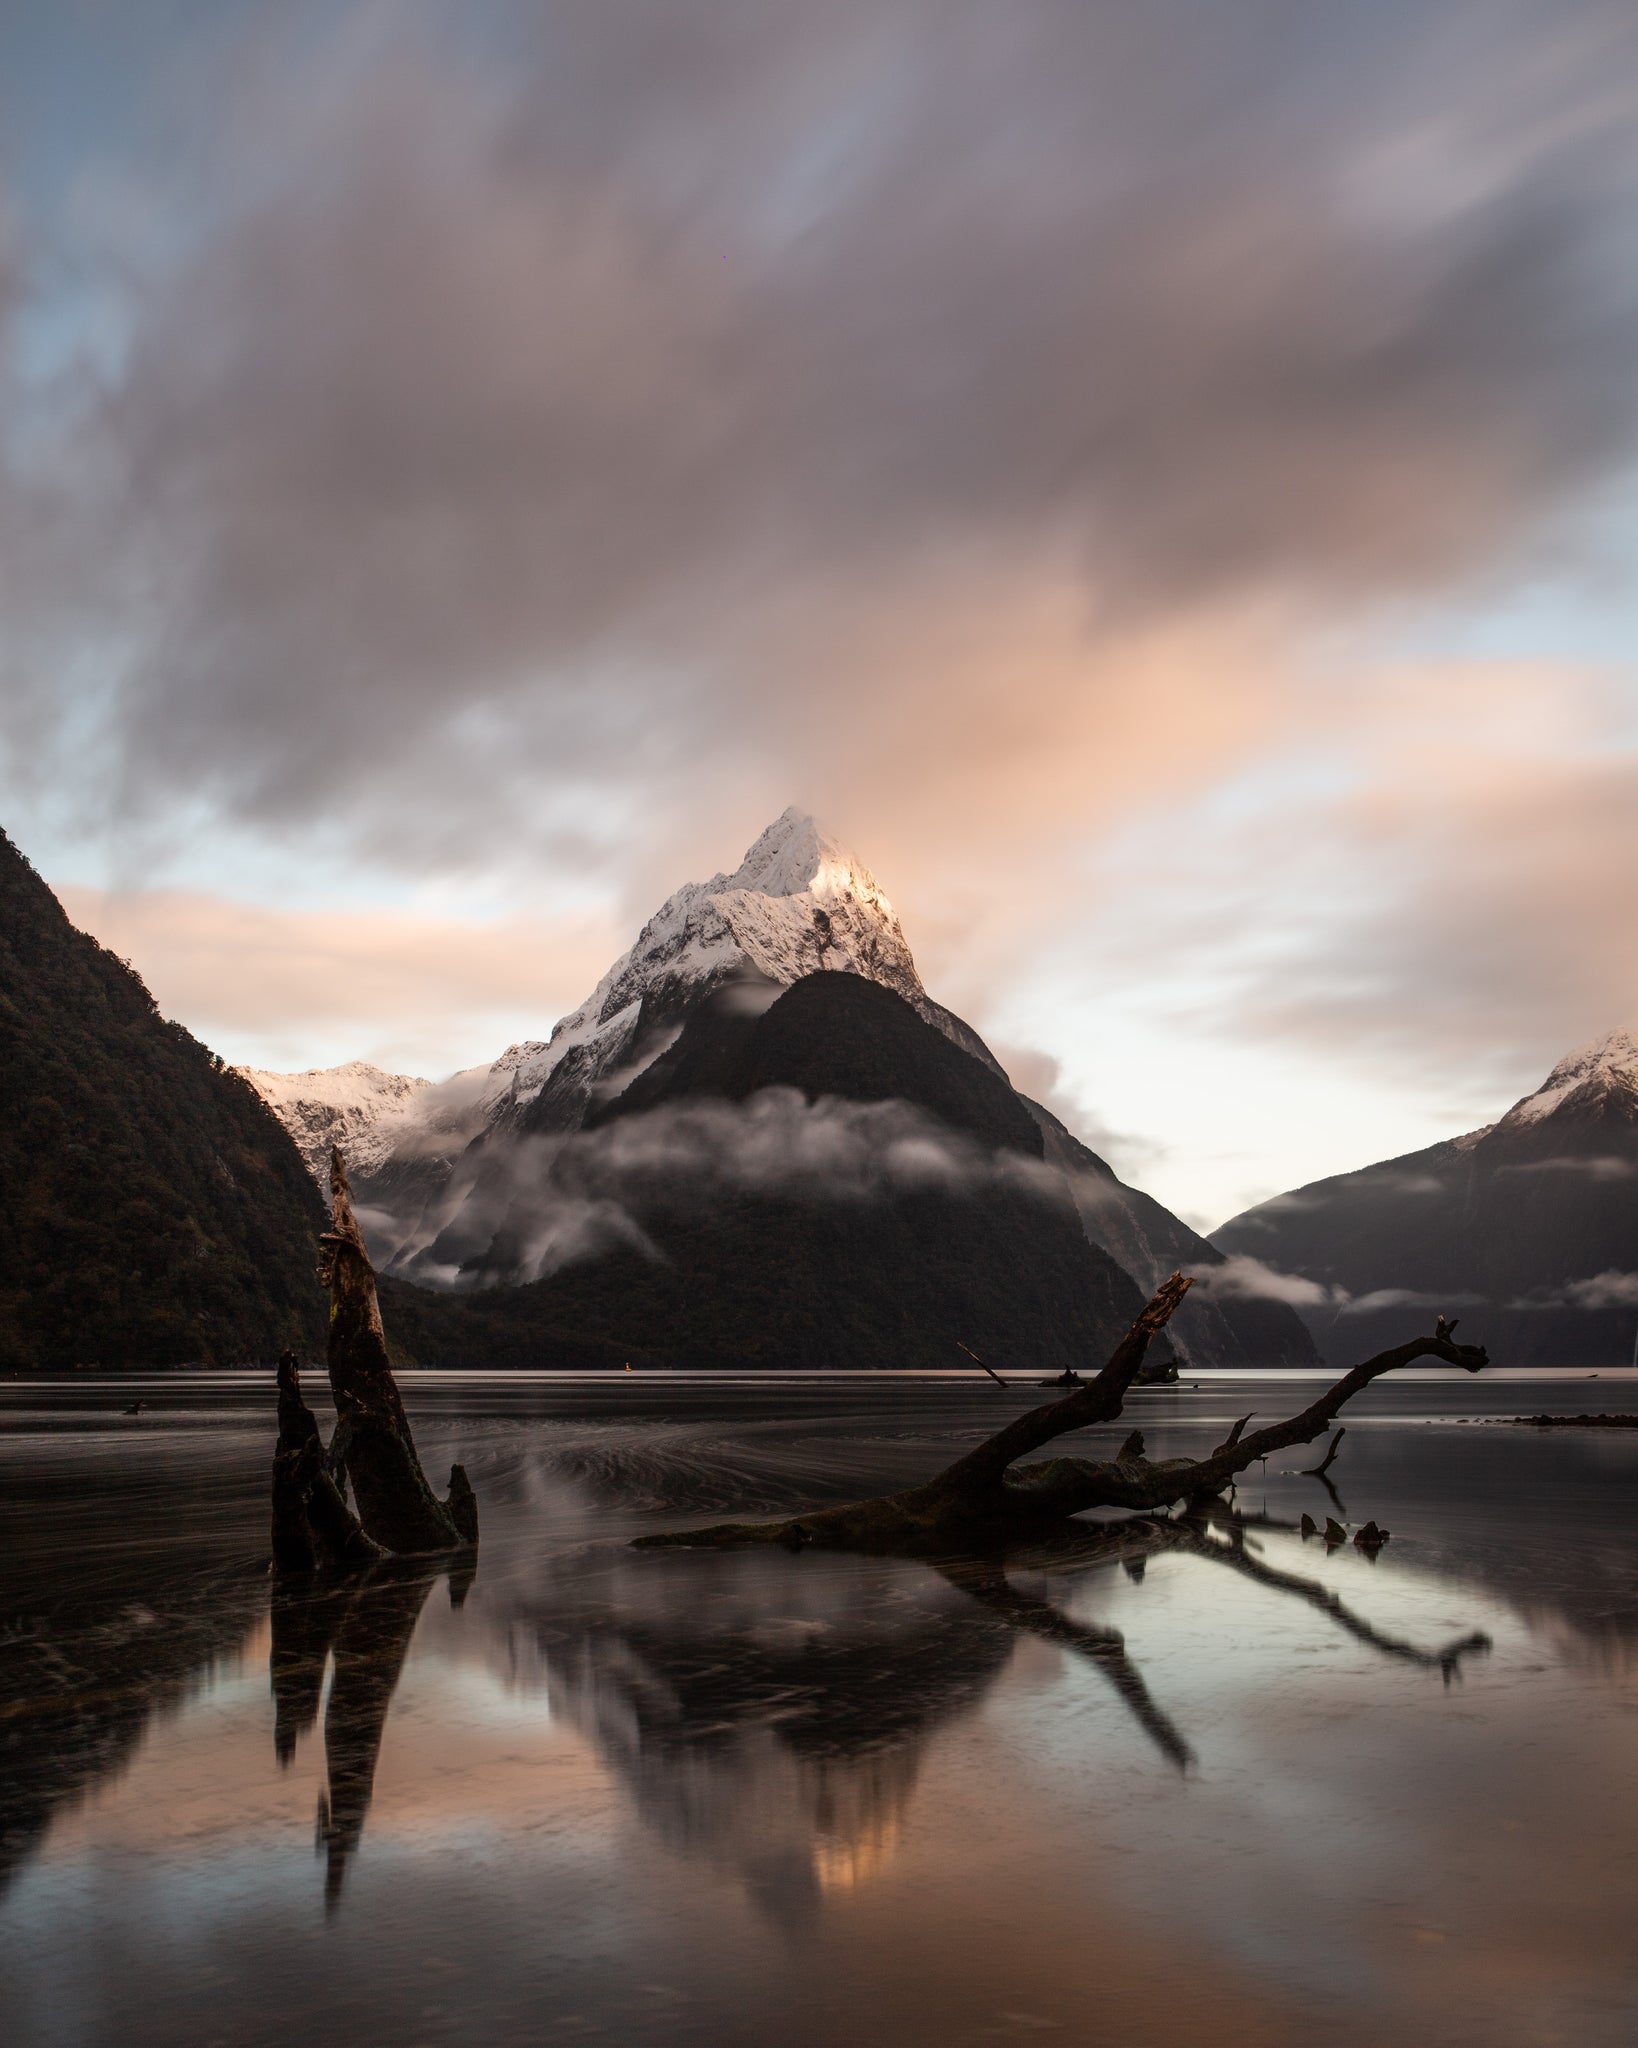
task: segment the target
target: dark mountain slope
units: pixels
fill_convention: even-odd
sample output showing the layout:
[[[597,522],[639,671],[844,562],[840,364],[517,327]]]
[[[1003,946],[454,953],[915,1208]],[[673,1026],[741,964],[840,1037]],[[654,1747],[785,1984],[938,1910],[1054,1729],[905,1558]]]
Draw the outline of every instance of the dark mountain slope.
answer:
[[[1218,1246],[1324,1287],[1332,1301],[1304,1311],[1331,1362],[1350,1362],[1425,1328],[1429,1308],[1460,1313],[1500,1364],[1607,1367],[1630,1362],[1638,1329],[1638,1051],[1622,1032],[1562,1060],[1542,1087],[1485,1130],[1292,1191],[1241,1215],[1213,1234]]]
[[[696,1007],[675,1043],[596,1115],[592,1126],[541,1154],[538,1185],[520,1186],[517,1151],[495,1147],[496,1188],[467,1195],[432,1256],[477,1278],[512,1274],[544,1215],[562,1229],[562,1205],[578,1201],[589,1215],[614,1199],[654,1251],[626,1238],[531,1285],[454,1298],[459,1315],[482,1318],[494,1356],[541,1364],[585,1356],[588,1347],[694,1364],[734,1362],[812,1366],[948,1366],[962,1363],[958,1341],[1011,1368],[1097,1364],[1143,1301],[1136,1284],[1106,1252],[1088,1242],[1063,1179],[1043,1165],[1041,1132],[1005,1079],[950,1042],[895,993],[848,973],[826,971],[796,982],[758,1016],[730,995]],[[792,1090],[810,1104],[913,1104],[909,1137],[951,1163],[869,1200],[803,1173],[748,1185],[720,1177],[706,1185],[667,1149],[668,1117],[715,1105],[719,1141],[731,1151],[738,1131],[770,1089]],[[450,1356],[438,1318],[408,1302],[404,1341],[418,1355]],[[610,1180],[610,1159],[628,1159],[640,1137],[643,1168]],[[462,1234],[478,1214],[499,1222],[481,1246]]]
[[[225,1362],[275,1355],[288,1342],[312,1348],[321,1340],[324,1310],[313,1272],[321,1210],[317,1192],[286,1132],[251,1088],[178,1025],[162,1019],[140,978],[68,921],[54,896],[10,841],[0,834],[0,1364]]]
[[[1110,1167],[1043,1107],[1022,1098],[1044,1134],[1047,1160],[1066,1173],[1086,1235],[1114,1258],[1147,1294],[1175,1269],[1198,1273],[1224,1262],[1224,1254],[1150,1196],[1121,1182]],[[1281,1301],[1213,1296],[1206,1272],[1206,1284],[1194,1288],[1174,1317],[1168,1333],[1186,1363],[1223,1368],[1318,1366],[1321,1358],[1310,1331],[1295,1311]]]
[[[861,1102],[905,1101],[990,1148],[1043,1157],[1042,1136],[1023,1101],[1002,1075],[925,1022],[905,1000],[881,985],[848,972],[827,971],[802,978],[757,1012],[733,994],[694,1010],[678,1039],[619,1094],[586,1119],[589,1127],[670,1103],[710,1096],[738,1102],[767,1087],[797,1088],[811,1101],[827,1096]]]

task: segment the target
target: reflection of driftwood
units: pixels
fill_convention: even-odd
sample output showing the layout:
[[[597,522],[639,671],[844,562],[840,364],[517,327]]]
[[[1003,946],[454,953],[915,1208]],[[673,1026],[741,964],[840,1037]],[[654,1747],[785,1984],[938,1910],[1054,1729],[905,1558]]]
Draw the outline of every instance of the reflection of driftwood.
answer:
[[[369,1809],[386,1717],[419,1615],[442,1567],[391,1559],[353,1582],[320,1581],[298,1589],[286,1583],[275,1590],[272,1608],[271,1684],[275,1702],[275,1751],[281,1766],[291,1761],[298,1740],[317,1720],[325,1671],[334,1659],[324,1722],[326,1789],[320,1796],[317,1827],[319,1845],[326,1853],[326,1905],[332,1911],[339,1899],[348,1860],[360,1842]],[[458,1606],[472,1580],[469,1560],[450,1570],[450,1603]]]
[[[360,1592],[350,1605],[333,1646],[333,1673],[324,1726],[328,1794],[321,1796],[317,1828],[327,1853],[325,1896],[327,1909],[333,1911],[339,1900],[348,1860],[359,1844],[369,1810],[387,1713],[404,1665],[411,1637],[436,1573],[412,1566],[402,1567]]]
[[[1100,1374],[1063,1398],[1022,1414],[924,1485],[899,1494],[818,1511],[777,1523],[731,1524],[638,1539],[640,1545],[705,1545],[725,1547],[771,1543],[889,1551],[928,1551],[975,1538],[1003,1540],[1101,1506],[1150,1511],[1182,1502],[1209,1501],[1221,1493],[1239,1472],[1276,1450],[1311,1441],[1325,1431],[1348,1400],[1381,1374],[1431,1355],[1474,1372],[1489,1362],[1483,1348],[1457,1345],[1444,1333],[1412,1340],[1355,1367],[1301,1414],[1246,1435],[1244,1421],[1205,1459],[1146,1460],[1141,1433],[1132,1433],[1111,1462],[1060,1458],[1013,1468],[1024,1456],[1065,1433],[1118,1416],[1151,1341],[1174,1313],[1191,1283],[1176,1273],[1157,1290]]]
[[[1007,1576],[1007,1564],[1073,1575],[1118,1561],[1132,1580],[1141,1583],[1148,1558],[1174,1553],[1231,1569],[1269,1591],[1295,1598],[1319,1611],[1356,1640],[1388,1657],[1442,1673],[1447,1685],[1459,1675],[1463,1660],[1489,1651],[1490,1637],[1476,1631],[1431,1651],[1375,1627],[1321,1582],[1275,1568],[1250,1552],[1246,1538],[1252,1528],[1286,1530],[1291,1526],[1264,1516],[1241,1515],[1213,1502],[1178,1519],[1139,1517],[1114,1523],[1070,1525],[1041,1543],[1015,1550],[1007,1562],[998,1557],[931,1560],[940,1574],[1010,1626],[1066,1648],[1097,1666],[1161,1753],[1182,1770],[1194,1760],[1191,1748],[1172,1720],[1154,1700],[1119,1631],[1077,1622],[1046,1600],[1020,1591]]]
[[[964,1560],[959,1563],[940,1561],[938,1568],[944,1576],[1014,1628],[1068,1649],[1090,1662],[1104,1675],[1161,1752],[1182,1771],[1192,1762],[1192,1753],[1172,1721],[1154,1701],[1140,1672],[1128,1657],[1120,1631],[1076,1622],[1046,1601],[1023,1593],[1009,1581],[1000,1563],[993,1560]]]
[[[1245,1546],[1243,1526],[1236,1519],[1219,1516],[1211,1519],[1228,1530],[1228,1542],[1218,1542],[1201,1523],[1166,1525],[1178,1533],[1177,1547],[1188,1554],[1224,1565],[1266,1588],[1294,1596],[1327,1615],[1353,1637],[1385,1655],[1423,1667],[1440,1669],[1448,1684],[1458,1673],[1462,1657],[1485,1654],[1492,1647],[1490,1637],[1475,1631],[1436,1651],[1426,1651],[1381,1631],[1358,1616],[1324,1583],[1277,1570],[1252,1555]]]

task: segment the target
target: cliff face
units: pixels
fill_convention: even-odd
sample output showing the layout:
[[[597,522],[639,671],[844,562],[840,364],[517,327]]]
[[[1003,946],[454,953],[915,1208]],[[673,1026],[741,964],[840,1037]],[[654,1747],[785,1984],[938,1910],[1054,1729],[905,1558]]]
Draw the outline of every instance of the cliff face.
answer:
[[[322,1206],[294,1144],[254,1090],[181,1027],[162,1018],[139,976],[68,921],[54,896],[11,842],[0,833],[0,1365],[229,1363],[274,1356],[286,1343],[309,1350],[321,1341],[324,1312],[314,1273]]]

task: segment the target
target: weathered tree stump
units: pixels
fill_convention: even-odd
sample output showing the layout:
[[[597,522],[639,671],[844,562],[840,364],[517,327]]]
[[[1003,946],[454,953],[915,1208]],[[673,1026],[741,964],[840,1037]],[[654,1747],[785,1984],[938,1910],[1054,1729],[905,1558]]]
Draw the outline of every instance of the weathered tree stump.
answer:
[[[301,1394],[296,1357],[287,1352],[278,1366],[280,1435],[273,1476],[273,1549],[276,1572],[362,1571],[390,1556],[426,1556],[472,1547],[478,1542],[477,1502],[464,1468],[453,1466],[447,1499],[437,1499],[424,1473],[389,1361],[371,1262],[354,1216],[341,1152],[331,1149],[332,1229],[323,1235],[321,1277],[331,1296],[327,1363],[338,1427],[326,1453],[316,1421]],[[349,1483],[357,1506],[356,1517],[344,1498]]]
[[[365,1532],[344,1499],[326,1463],[318,1425],[301,1392],[296,1354],[286,1351],[278,1362],[280,1428],[272,1479],[272,1540],[274,1568],[279,1573],[358,1572],[382,1560],[387,1552]]]

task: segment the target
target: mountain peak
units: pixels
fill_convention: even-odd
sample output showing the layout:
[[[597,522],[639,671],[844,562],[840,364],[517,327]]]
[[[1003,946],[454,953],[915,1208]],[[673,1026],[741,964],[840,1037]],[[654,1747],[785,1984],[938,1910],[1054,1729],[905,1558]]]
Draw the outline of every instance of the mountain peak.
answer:
[[[780,898],[808,894],[826,898],[851,895],[892,917],[891,904],[867,867],[809,814],[792,806],[761,833],[733,874],[720,874],[703,886],[712,895],[745,892]]]
[[[434,1120],[452,1130],[473,1114],[496,1126],[562,1131],[577,1128],[593,1095],[620,1086],[667,1045],[697,1004],[723,990],[747,985],[775,991],[825,969],[852,973],[892,990],[954,1043],[988,1065],[995,1062],[977,1034],[927,996],[894,907],[867,866],[809,814],[792,805],[759,834],[736,869],[683,885],[666,899],[581,1005],[558,1021],[548,1039],[516,1043],[488,1067],[430,1089],[424,1082],[380,1074],[363,1063],[305,1076],[246,1074],[284,1121],[321,1176],[329,1142],[339,1141],[371,1168],[407,1142],[413,1129]]]
[[[1539,1089],[1517,1102],[1502,1122],[1512,1128],[1540,1121],[1558,1111],[1570,1098],[1616,1093],[1638,1098],[1638,1042],[1627,1028],[1619,1027],[1569,1053],[1557,1063]]]
[[[940,1029],[949,1030],[946,1014],[927,998],[893,906],[865,865],[805,812],[790,806],[760,834],[736,869],[677,889],[645,924],[632,947],[610,968],[584,1003],[557,1023],[545,1047],[530,1047],[509,1078],[508,1116],[515,1116],[548,1089],[574,1121],[590,1085],[648,1055],[644,1049],[700,999],[729,984],[749,982],[788,986],[812,972],[830,969],[856,973],[899,993]]]

